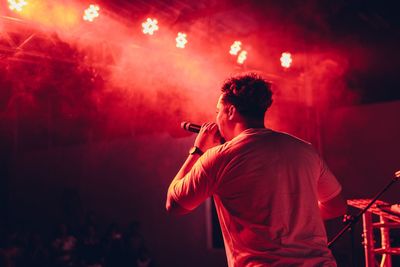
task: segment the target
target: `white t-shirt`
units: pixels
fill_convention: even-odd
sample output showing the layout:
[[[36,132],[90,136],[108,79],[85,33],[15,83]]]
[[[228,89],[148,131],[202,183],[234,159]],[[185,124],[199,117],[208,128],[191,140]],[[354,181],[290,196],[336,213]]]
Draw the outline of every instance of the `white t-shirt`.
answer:
[[[318,206],[318,201],[325,202],[337,196],[341,190],[341,186],[311,145],[290,135],[268,129],[247,129],[227,143],[208,150],[196,163],[186,176],[174,184],[170,193],[175,201],[187,210],[193,210],[207,198],[213,195],[221,227],[229,266],[337,266],[328,246],[325,229]]]

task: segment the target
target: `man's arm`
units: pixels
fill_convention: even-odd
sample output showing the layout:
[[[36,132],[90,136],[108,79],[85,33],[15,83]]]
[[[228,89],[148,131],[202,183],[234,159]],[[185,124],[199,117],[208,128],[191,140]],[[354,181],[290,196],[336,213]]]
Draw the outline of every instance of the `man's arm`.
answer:
[[[192,155],[189,155],[188,157],[177,174],[174,178],[169,187],[167,195],[166,206],[166,210],[170,213],[179,214],[185,214],[189,212],[191,211],[185,209],[182,207],[173,199],[172,194],[174,186],[179,180],[183,179],[186,174],[190,171],[193,166],[197,161],[199,159],[200,155],[196,154]]]
[[[325,220],[327,220],[342,216],[346,213],[347,209],[347,203],[345,199],[343,197],[341,193],[338,194],[338,195],[331,199],[325,202],[318,202],[318,203],[322,218]]]
[[[169,213],[180,214],[185,214],[191,211],[184,208],[177,203],[173,197],[176,183],[185,178],[185,177],[191,170],[194,165],[201,156],[198,154],[192,154],[194,155],[189,155],[177,174],[176,175],[170,185],[168,190],[166,204],[166,209]],[[194,146],[198,147],[201,151],[206,152],[210,148],[220,144],[221,137],[219,133],[217,125],[214,123],[205,123],[200,130],[199,134],[198,134],[194,143]]]
[[[339,217],[345,214],[347,210],[347,203],[342,194],[342,188],[340,184],[336,178],[330,170],[324,160],[320,156],[320,165],[321,171],[320,176],[318,180],[318,188],[317,186],[318,194],[318,203],[321,215],[324,220],[327,220]]]

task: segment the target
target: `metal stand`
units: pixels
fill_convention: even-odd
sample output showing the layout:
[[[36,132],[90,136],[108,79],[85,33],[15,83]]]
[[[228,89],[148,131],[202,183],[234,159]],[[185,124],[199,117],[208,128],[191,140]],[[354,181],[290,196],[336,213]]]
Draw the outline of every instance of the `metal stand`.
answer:
[[[354,217],[347,220],[347,225],[328,243],[328,247],[331,247],[347,230],[352,229],[355,224],[363,217],[363,241],[366,263],[367,267],[375,266],[375,254],[382,254],[381,266],[390,267],[391,265],[391,255],[400,255],[400,249],[390,247],[389,228],[400,228],[400,218],[393,215],[384,214],[384,212],[377,208],[372,208],[372,212],[380,216],[380,223],[372,223],[372,214],[368,211],[374,203],[378,202],[378,204],[385,204],[377,199],[391,187],[394,183],[400,179],[400,171],[397,171],[394,178],[371,200],[350,200],[348,204],[361,209],[361,211]],[[378,249],[374,249],[373,231],[373,227],[380,228],[382,246]],[[397,223],[391,223],[387,221],[387,218],[394,220]]]
[[[365,258],[365,266],[370,267],[374,267],[378,266],[383,267],[392,267],[392,255],[400,255],[400,248],[395,247],[391,247],[390,236],[390,229],[396,228],[400,229],[400,216],[389,213],[381,209],[381,207],[390,207],[391,205],[377,199],[376,204],[363,214],[363,235],[362,233]],[[371,199],[357,199],[348,201],[349,205],[361,209],[363,209],[370,203]],[[380,246],[374,239],[374,230],[379,228],[380,236]],[[379,221],[373,223],[373,215],[379,216]],[[377,263],[376,256],[380,255],[380,264]]]
[[[392,186],[395,182],[399,180],[400,176],[400,171],[396,172],[395,176],[378,194],[372,199],[368,205],[355,216],[350,219],[347,220],[347,225],[328,243],[328,247],[331,247],[344,233],[355,225],[359,220],[364,213],[375,203],[378,198]]]

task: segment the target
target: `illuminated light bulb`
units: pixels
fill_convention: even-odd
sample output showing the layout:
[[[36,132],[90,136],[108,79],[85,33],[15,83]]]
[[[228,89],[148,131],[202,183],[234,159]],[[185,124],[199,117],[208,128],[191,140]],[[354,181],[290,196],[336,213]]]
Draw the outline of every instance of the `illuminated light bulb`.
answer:
[[[292,57],[290,53],[286,52],[282,53],[280,60],[281,62],[281,66],[285,68],[289,68],[291,65],[292,61]]]
[[[146,21],[142,23],[143,33],[146,34],[153,35],[155,31],[157,31],[159,29],[158,22],[156,19],[147,18],[147,20]]]
[[[239,64],[243,64],[244,62],[247,58],[247,51],[243,50],[239,53],[239,55],[237,59],[237,63]]]
[[[20,12],[21,12],[23,7],[27,5],[27,2],[24,0],[8,0],[8,2],[10,10],[14,10]]]
[[[179,32],[175,40],[176,40],[176,47],[179,48],[185,48],[186,43],[188,42],[186,38],[188,36],[184,33]]]
[[[83,18],[85,21],[89,21],[92,22],[95,18],[99,16],[99,12],[100,8],[98,5],[93,5],[91,4],[84,12]]]
[[[239,41],[236,41],[231,45],[229,53],[232,55],[237,55],[238,53],[241,49],[241,44],[243,44]]]

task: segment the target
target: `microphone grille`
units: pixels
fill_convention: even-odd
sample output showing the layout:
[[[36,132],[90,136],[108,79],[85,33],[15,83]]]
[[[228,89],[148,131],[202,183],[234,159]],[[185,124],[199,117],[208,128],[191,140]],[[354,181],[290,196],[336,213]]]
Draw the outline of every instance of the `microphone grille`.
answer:
[[[185,121],[183,122],[181,122],[181,128],[186,129],[184,130],[188,130],[188,127],[190,123]]]

